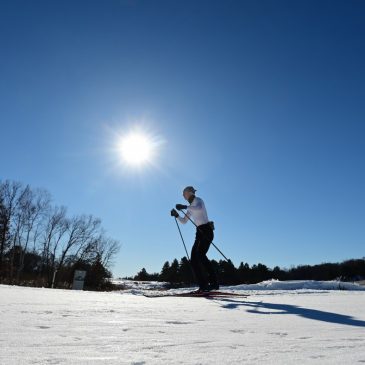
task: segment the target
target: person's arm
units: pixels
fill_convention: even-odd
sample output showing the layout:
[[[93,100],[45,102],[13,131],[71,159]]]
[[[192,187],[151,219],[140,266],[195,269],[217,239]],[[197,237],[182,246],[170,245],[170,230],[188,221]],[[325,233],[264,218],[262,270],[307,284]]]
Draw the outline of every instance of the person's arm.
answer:
[[[193,202],[187,209],[188,213],[190,211],[198,211],[202,209],[203,208],[203,204],[201,199],[199,199],[195,198]]]
[[[176,219],[178,219],[180,223],[185,224],[187,223],[189,219],[190,218],[187,218],[191,216],[191,214],[188,210],[187,213],[183,216],[185,217],[180,217],[180,216]]]

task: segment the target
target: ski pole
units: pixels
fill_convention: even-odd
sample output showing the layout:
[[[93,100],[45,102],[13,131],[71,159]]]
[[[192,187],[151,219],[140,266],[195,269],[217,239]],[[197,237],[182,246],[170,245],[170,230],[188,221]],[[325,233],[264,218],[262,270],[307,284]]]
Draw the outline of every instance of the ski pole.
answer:
[[[175,217],[174,216],[176,224],[182,241],[184,246],[187,257],[190,265],[189,265],[191,270],[192,276],[192,280],[194,280],[195,273],[194,272],[189,255],[186,247],[185,242],[182,235],[180,227],[177,221],[177,218]]]
[[[179,233],[184,246],[187,257],[190,263],[190,258],[185,244],[181,231],[179,225],[177,221],[177,219],[175,216],[175,220]]]
[[[230,261],[229,260],[223,253],[214,243],[215,242],[211,242],[211,243],[216,249],[224,258],[226,261]],[[188,220],[198,229],[199,229],[199,228],[191,218],[182,210],[181,211]],[[180,232],[180,227],[179,230]],[[176,218],[175,219],[176,221]]]

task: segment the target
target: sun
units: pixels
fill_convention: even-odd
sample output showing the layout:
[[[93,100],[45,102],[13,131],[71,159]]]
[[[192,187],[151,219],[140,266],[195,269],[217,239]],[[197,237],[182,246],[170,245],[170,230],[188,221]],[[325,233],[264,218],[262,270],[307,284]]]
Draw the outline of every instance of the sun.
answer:
[[[131,133],[121,138],[119,144],[119,149],[122,160],[129,165],[139,166],[151,161],[153,157],[155,151],[154,145],[147,135],[140,132],[131,132]]]

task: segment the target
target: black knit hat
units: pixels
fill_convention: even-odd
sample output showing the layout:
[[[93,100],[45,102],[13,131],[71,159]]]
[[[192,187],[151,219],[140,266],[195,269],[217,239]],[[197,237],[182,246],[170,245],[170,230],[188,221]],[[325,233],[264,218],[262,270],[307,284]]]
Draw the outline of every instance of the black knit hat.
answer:
[[[197,190],[192,186],[188,186],[184,188],[183,193],[187,192],[191,192],[191,194],[192,192],[194,195]]]

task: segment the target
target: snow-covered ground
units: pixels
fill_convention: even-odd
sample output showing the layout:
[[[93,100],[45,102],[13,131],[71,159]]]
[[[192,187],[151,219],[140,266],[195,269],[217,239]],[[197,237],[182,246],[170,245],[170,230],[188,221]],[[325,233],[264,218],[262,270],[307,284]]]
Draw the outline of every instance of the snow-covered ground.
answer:
[[[252,291],[271,290],[279,290],[283,291],[290,290],[298,290],[302,289],[309,290],[365,290],[365,286],[359,283],[355,283],[339,281],[324,281],[304,280],[282,281],[272,279],[256,284],[246,284],[229,287],[225,287],[225,289],[244,291],[248,291],[252,294]],[[118,287],[128,290],[132,289],[139,291],[164,289],[169,287],[169,283],[154,281],[139,281],[123,279],[113,279],[112,283]],[[179,292],[179,290],[175,290],[174,292]]]
[[[359,284],[355,283],[339,281],[325,281],[303,280],[284,281],[274,280],[268,280],[257,284],[239,285],[230,288],[241,291],[244,290],[256,291],[265,290],[283,290],[281,291],[290,290],[354,290],[360,290],[365,291],[365,287]]]
[[[112,279],[111,282],[119,288],[122,289],[137,289],[137,290],[141,289],[150,290],[159,289],[163,289],[169,286],[169,284],[165,282],[151,281],[140,281],[124,279]]]
[[[365,291],[335,290],[315,290],[303,288],[299,290],[271,290],[251,291],[249,298],[222,298],[218,299],[169,297],[165,298],[145,298],[135,289],[126,293],[118,292],[104,293],[0,286],[0,364],[229,364],[348,364],[365,363]],[[229,290],[239,291],[233,287]]]

